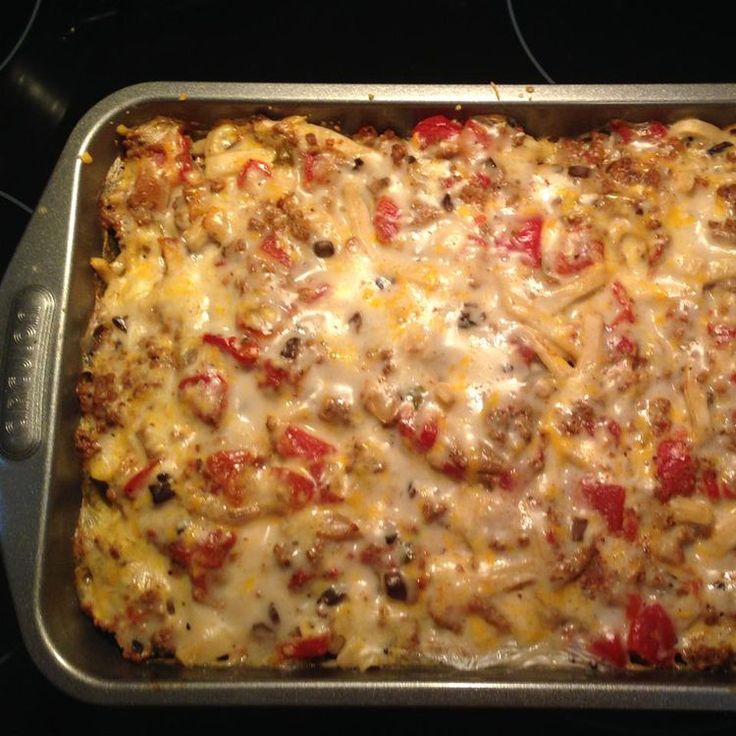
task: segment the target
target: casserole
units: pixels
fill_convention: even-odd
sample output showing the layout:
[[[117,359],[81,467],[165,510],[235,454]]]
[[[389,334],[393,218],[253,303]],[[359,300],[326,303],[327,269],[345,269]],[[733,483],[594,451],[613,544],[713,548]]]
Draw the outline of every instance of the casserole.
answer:
[[[465,115],[486,111],[514,116],[532,134],[560,135],[590,129],[614,117],[636,121],[657,118],[670,122],[683,117],[700,117],[721,126],[733,119],[731,87],[633,88],[477,88],[310,87],[170,84],[137,86],[120,92],[99,104],[77,126],[4,281],[1,294],[6,337],[2,435],[0,445],[7,459],[2,469],[2,542],[12,588],[27,647],[51,680],[77,696],[100,702],[181,703],[379,703],[664,707],[730,707],[728,677],[713,675],[598,675],[585,670],[496,670],[468,673],[437,669],[356,673],[306,672],[291,675],[259,671],[180,670],[157,664],[141,668],[119,661],[116,648],[98,635],[76,609],[69,545],[78,507],[80,481],[72,439],[77,413],[72,386],[79,369],[78,345],[92,305],[93,285],[86,263],[100,249],[95,204],[101,181],[116,152],[111,143],[118,123],[134,125],[160,113],[207,125],[222,117],[242,117],[257,111],[275,115],[306,114],[320,120],[337,120],[349,131],[366,124],[406,131],[419,119],[433,113],[453,114],[460,104]],[[48,239],[62,236],[66,247],[52,250]]]

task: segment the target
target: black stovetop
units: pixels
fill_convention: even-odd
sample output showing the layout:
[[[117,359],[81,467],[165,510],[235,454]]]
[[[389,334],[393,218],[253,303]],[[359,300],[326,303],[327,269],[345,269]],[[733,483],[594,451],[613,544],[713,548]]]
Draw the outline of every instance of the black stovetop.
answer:
[[[11,256],[71,129],[87,109],[107,94],[131,83],[158,80],[334,82],[518,83],[735,82],[732,5],[709,3],[700,5],[614,0],[595,4],[560,0],[556,2],[443,0],[384,3],[259,2],[210,0],[72,0],[18,0],[5,3],[0,28],[0,161],[0,273]],[[72,720],[84,730],[99,727],[112,732],[135,729],[234,727],[231,711],[151,711],[99,708],[77,703],[48,684],[29,659],[22,645],[4,574],[0,568],[0,694],[4,734],[46,731]],[[567,731],[654,733],[696,733],[726,731],[736,725],[736,719],[725,715],[477,710],[461,714],[468,726],[486,729],[563,728]],[[380,709],[361,714],[361,722],[410,731],[447,728],[459,712]],[[271,727],[313,725],[325,729],[340,728],[349,714],[339,711],[258,711],[276,719]],[[252,722],[240,722],[237,727],[252,728]]]

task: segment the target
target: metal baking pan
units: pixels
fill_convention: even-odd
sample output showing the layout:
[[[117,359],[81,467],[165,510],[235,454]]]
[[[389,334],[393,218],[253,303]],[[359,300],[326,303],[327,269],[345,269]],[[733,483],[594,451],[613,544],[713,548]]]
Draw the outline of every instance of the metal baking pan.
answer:
[[[437,668],[344,672],[314,669],[286,672],[245,669],[189,669],[163,664],[137,665],[123,660],[115,643],[99,632],[79,610],[74,585],[71,541],[81,500],[80,471],[72,439],[79,414],[73,389],[80,366],[80,338],[93,306],[93,280],[88,258],[101,250],[96,200],[105,174],[117,153],[115,127],[122,122],[132,126],[160,113],[207,126],[222,117],[243,117],[259,111],[274,116],[308,114],[315,122],[337,121],[348,133],[365,124],[407,132],[421,118],[437,112],[462,117],[476,113],[498,113],[513,116],[532,134],[562,135],[582,132],[617,117],[633,120],[660,119],[666,122],[696,115],[721,126],[736,121],[736,85],[628,86],[427,86],[149,83],[125,88],[96,105],[75,128],[0,286],[0,340],[4,335],[0,421],[0,543],[25,644],[38,666],[53,683],[79,699],[108,704],[431,705],[709,709],[736,710],[736,673],[603,673],[581,667],[559,670],[499,667],[476,672]],[[79,157],[87,151],[93,160],[87,165]]]

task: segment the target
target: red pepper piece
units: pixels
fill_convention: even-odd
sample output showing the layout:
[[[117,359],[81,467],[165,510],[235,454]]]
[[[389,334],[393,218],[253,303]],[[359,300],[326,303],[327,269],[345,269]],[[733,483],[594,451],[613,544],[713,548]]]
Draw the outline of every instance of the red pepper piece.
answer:
[[[316,487],[315,481],[304,475],[286,468],[273,468],[273,472],[287,484],[290,490],[290,505],[296,509],[301,508],[308,504],[312,499],[314,495]]]
[[[487,146],[491,143],[492,139],[490,134],[486,128],[476,120],[468,119],[463,126],[463,130],[470,131],[474,137],[476,142],[477,143],[483,146]]]
[[[216,490],[222,490],[227,497],[239,500],[241,495],[239,476],[244,469],[255,464],[256,456],[245,450],[235,450],[231,451],[219,451],[209,456],[204,463]]]
[[[328,653],[330,642],[330,638],[328,634],[298,639],[283,644],[279,647],[282,658],[305,660],[321,657]]]
[[[405,405],[401,407],[397,424],[399,433],[411,443],[413,449],[420,454],[424,454],[430,450],[435,444],[438,434],[438,424],[436,418],[430,417],[417,428],[416,421],[416,415],[413,409],[409,405]]]
[[[666,125],[659,121],[654,120],[649,123],[646,128],[645,133],[648,137],[661,139],[668,135],[668,129]]]
[[[271,388],[278,389],[282,383],[289,380],[289,371],[285,369],[275,366],[270,360],[266,360],[263,366],[264,373],[262,378],[257,385],[264,388]]]
[[[618,281],[614,281],[612,285],[612,289],[615,299],[623,307],[610,325],[615,326],[621,322],[625,322],[634,323],[635,319],[633,308],[633,302],[629,296],[624,286]]]
[[[527,220],[508,238],[497,241],[497,245],[507,250],[522,253],[527,263],[535,268],[539,268],[542,262],[541,255],[541,233],[543,221],[541,217],[536,216]]]
[[[412,133],[416,138],[421,148],[425,148],[430,145],[456,137],[460,133],[462,126],[457,122],[450,119],[443,115],[433,115],[417,123]]]
[[[374,225],[376,232],[378,241],[383,244],[388,244],[392,242],[399,232],[399,227],[400,211],[396,203],[389,196],[383,196],[378,200],[374,217]]]
[[[154,468],[159,464],[160,460],[159,459],[155,459],[133,475],[126,483],[123,489],[124,494],[130,498],[134,498],[145,484],[146,480]]]
[[[337,449],[330,444],[294,425],[289,425],[276,443],[276,449],[279,455],[285,458],[303,457],[313,461],[333,452]]]
[[[696,483],[696,466],[691,454],[690,446],[683,439],[671,439],[661,442],[658,447],[655,458],[656,474],[659,484],[655,494],[660,501],[665,502],[675,495],[690,495],[694,492]]]
[[[635,541],[638,535],[639,527],[639,520],[635,511],[629,507],[624,510],[623,528],[622,529],[624,537],[631,542]]]
[[[224,377],[218,371],[208,371],[183,378],[179,383],[178,388],[196,416],[206,423],[217,425],[226,409],[228,385]]]
[[[212,345],[229,354],[239,363],[244,366],[251,366],[255,364],[260,354],[260,346],[253,341],[247,338],[243,338],[240,340],[234,336],[228,337],[208,333],[203,335],[203,342]]]
[[[620,636],[618,633],[610,633],[591,642],[589,646],[589,652],[599,659],[609,663],[616,667],[621,668],[626,666],[628,658],[627,654]]]
[[[305,570],[298,570],[292,574],[288,583],[288,590],[300,590],[304,585],[315,577],[315,574]]]
[[[609,126],[612,131],[620,136],[625,143],[630,142],[634,136],[634,131],[628,123],[619,119],[609,121]]]
[[[649,664],[661,666],[673,664],[675,651],[676,634],[671,620],[665,609],[658,603],[641,607],[632,617],[627,640],[628,649],[636,654]]]
[[[270,233],[262,242],[260,247],[263,252],[271,258],[287,268],[292,267],[292,259],[288,253],[279,243],[275,235]]]
[[[582,480],[582,492],[593,508],[601,514],[606,520],[609,532],[618,532],[623,529],[624,515],[625,489],[619,485],[600,483],[596,481]]]
[[[249,172],[253,171],[266,178],[270,178],[272,175],[272,169],[268,164],[262,161],[254,159],[249,159],[243,166],[240,171],[237,178],[237,184],[240,189],[244,188],[248,180]]]

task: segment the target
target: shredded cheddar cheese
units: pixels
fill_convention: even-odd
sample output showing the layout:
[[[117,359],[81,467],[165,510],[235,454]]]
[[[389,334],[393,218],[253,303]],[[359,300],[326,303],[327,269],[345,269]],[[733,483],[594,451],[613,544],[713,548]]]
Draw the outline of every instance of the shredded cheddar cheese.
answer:
[[[177,122],[161,117],[134,128],[117,127],[126,151],[108,173],[101,201],[102,223],[119,245],[90,263],[102,282],[84,345],[84,365],[77,389],[82,415],[75,438],[87,479],[74,546],[80,603],[99,627],[112,633],[128,659],[173,658],[186,665],[285,666],[304,660],[357,669],[422,660],[459,665],[600,663],[617,667],[730,665],[734,659],[736,535],[736,166],[732,132],[692,120],[675,124],[611,122],[608,130],[572,139],[535,139],[500,117],[478,117],[462,123],[437,115],[420,122],[408,139],[364,129],[351,138],[298,117],[221,122],[196,141]]]

